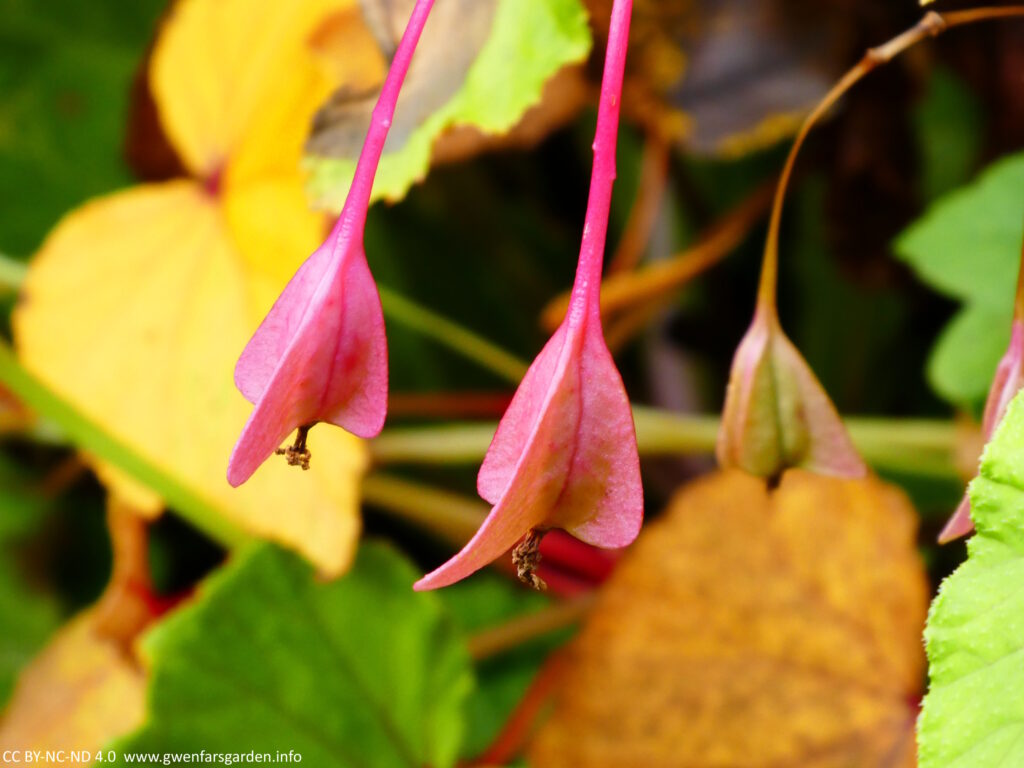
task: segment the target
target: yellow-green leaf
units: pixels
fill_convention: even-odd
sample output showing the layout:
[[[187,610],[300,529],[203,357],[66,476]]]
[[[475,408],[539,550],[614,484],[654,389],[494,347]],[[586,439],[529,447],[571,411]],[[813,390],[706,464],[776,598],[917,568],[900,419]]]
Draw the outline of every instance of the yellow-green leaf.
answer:
[[[375,198],[397,199],[426,174],[435,141],[453,126],[470,126],[487,135],[501,135],[513,128],[529,108],[539,103],[545,83],[565,66],[583,61],[591,47],[586,13],[579,0],[472,0],[439,4],[426,26],[395,113],[395,121],[374,183]],[[355,169],[356,158],[376,94],[341,92],[318,118],[318,127],[310,140],[311,193],[319,204],[337,211],[343,203]],[[400,33],[400,28],[385,31],[390,38]],[[406,17],[413,6],[407,2]]]
[[[363,443],[338,429],[321,428],[310,437],[315,458],[310,473],[297,472],[282,462],[269,462],[241,489],[231,489],[225,481],[226,460],[251,407],[232,384],[234,361],[283,280],[253,267],[261,255],[238,248],[256,234],[237,237],[228,221],[240,232],[257,231],[265,209],[252,205],[230,212],[196,183],[185,180],[141,187],[95,201],[64,218],[33,261],[13,323],[19,350],[26,367],[158,467],[200,491],[242,528],[300,550],[326,570],[337,573],[347,565],[358,530],[358,480],[365,461]],[[320,227],[299,227],[304,211],[279,206],[281,261],[290,253],[292,268],[320,239]],[[119,472],[103,464],[100,474],[137,507],[156,508],[160,502]]]

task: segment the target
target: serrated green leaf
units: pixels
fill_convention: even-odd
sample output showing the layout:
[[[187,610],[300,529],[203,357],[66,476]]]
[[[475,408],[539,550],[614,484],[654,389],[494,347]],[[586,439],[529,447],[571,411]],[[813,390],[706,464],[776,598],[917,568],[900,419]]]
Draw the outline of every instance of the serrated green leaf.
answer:
[[[466,647],[436,595],[412,592],[416,571],[386,545],[362,544],[354,569],[338,581],[322,584],[300,558],[267,545],[237,557],[207,583],[196,602],[158,625],[144,641],[144,653],[151,661],[147,724],[117,747],[119,752],[216,751],[230,753],[298,751],[307,766],[443,768],[454,763],[462,736],[463,703],[473,684]]]
[[[1024,666],[1019,661],[1024,652],[1024,498],[1024,395],[1017,396],[985,451],[979,476],[971,485],[970,494],[976,534],[968,543],[969,558],[943,584],[932,606],[925,634],[931,683],[919,724],[919,764],[921,768],[993,768],[1024,765]]]
[[[452,126],[471,126],[486,134],[500,135],[511,129],[529,108],[539,102],[544,84],[565,65],[582,61],[589,53],[591,42],[586,13],[579,0],[498,0],[490,35],[467,74],[464,83],[446,103],[427,117],[396,150],[386,149],[377,172],[373,198],[400,199],[411,185],[425,176],[429,166],[432,144],[443,132]],[[317,204],[338,211],[344,202],[355,168],[355,157],[340,158],[311,156],[308,163],[311,171],[309,190]]]
[[[958,405],[977,405],[985,396],[993,373],[1007,343],[1024,223],[1024,152],[994,163],[972,184],[943,197],[928,209],[925,215],[900,235],[895,244],[898,255],[910,264],[920,279],[938,291],[963,302],[970,317],[958,316],[943,336],[930,366],[931,383],[940,395]]]

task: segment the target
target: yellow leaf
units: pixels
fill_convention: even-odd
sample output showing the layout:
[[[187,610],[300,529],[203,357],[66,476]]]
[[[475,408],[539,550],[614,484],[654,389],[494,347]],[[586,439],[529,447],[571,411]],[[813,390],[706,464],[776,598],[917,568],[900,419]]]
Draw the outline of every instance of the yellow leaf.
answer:
[[[308,209],[300,166],[302,146],[316,108],[337,85],[338,72],[316,47],[329,21],[357,7],[356,0],[313,0],[268,4],[255,0],[182,0],[174,5],[154,48],[149,75],[159,117],[172,144],[196,179],[143,187],[89,203],[62,221],[31,265],[23,302],[14,315],[16,341],[25,364],[78,407],[159,466],[193,487],[244,529],[299,550],[330,575],[346,568],[358,533],[358,484],[367,459],[364,444],[337,429],[322,428],[312,434],[313,469],[305,475],[271,461],[244,487],[233,491],[225,481],[226,460],[251,408],[233,386],[233,363],[294,270],[319,244],[325,232],[324,218]],[[115,494],[138,511],[156,513],[161,502],[110,466],[96,469]],[[368,56],[365,77],[378,77],[381,61]],[[345,76],[362,73],[354,61]]]
[[[322,64],[332,70],[337,82],[344,83],[346,92],[361,93],[379,89],[385,78],[389,62],[377,39],[364,18],[365,2],[342,9],[326,20],[314,33],[311,39],[311,45],[320,58]]]
[[[687,487],[671,503],[665,517],[649,526],[615,571],[573,647],[554,714],[539,733],[529,758],[532,768],[708,767],[723,768],[911,768],[915,765],[914,728],[924,663],[921,641],[928,591],[916,544],[916,516],[905,495],[873,478],[851,482],[798,471],[787,472],[778,490],[767,491],[763,482],[739,472],[718,472]]]
[[[95,628],[92,612],[86,612],[74,619],[59,632],[44,651],[23,671],[0,725],[0,756],[8,750],[46,750],[87,751],[94,755],[112,740],[133,730],[144,721],[145,676],[121,645],[103,637]],[[90,760],[68,762],[74,765],[88,765]],[[28,764],[19,760],[12,764]]]
[[[233,385],[233,367],[237,356],[287,278],[321,239],[322,219],[307,212],[296,180],[255,185],[225,195],[225,203],[205,192],[199,183],[184,180],[140,187],[91,202],[65,218],[50,235],[33,262],[13,321],[21,358],[43,380],[155,464],[198,490],[247,530],[299,550],[329,574],[346,568],[358,533],[358,483],[366,461],[364,443],[338,429],[314,429],[310,440],[314,458],[311,471],[305,474],[276,461],[268,462],[243,488],[231,489],[224,478],[228,456],[251,408]],[[103,473],[119,494],[137,506],[141,491],[107,468]]]
[[[357,0],[294,0],[278,3],[267,3],[254,0],[182,0],[176,4],[154,48],[149,79],[164,129],[188,169],[198,177],[208,177],[232,164],[237,167],[228,173],[247,178],[271,165],[290,173],[294,172],[313,112],[333,89],[333,78],[310,47],[315,30],[330,16],[355,5]]]

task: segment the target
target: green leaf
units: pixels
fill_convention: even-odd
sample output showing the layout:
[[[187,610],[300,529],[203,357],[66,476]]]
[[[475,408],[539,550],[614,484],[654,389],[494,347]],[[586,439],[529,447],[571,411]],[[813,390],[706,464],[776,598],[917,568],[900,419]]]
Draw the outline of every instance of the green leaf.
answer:
[[[471,126],[486,134],[501,135],[513,128],[526,111],[540,101],[544,84],[565,65],[582,61],[589,53],[591,42],[586,13],[579,0],[497,0],[490,35],[470,67],[461,86],[443,106],[426,116],[397,149],[393,149],[394,137],[385,148],[374,185],[374,198],[398,199],[405,195],[411,185],[427,174],[433,142],[446,130],[455,126]],[[338,211],[343,204],[355,169],[355,157],[329,157],[314,155],[309,158],[311,195],[319,205]],[[402,96],[407,101],[415,96],[414,89],[408,86]],[[428,45],[429,23],[421,45]],[[401,99],[397,110],[404,110]]]
[[[983,456],[979,476],[970,486],[972,515],[977,531],[968,544],[968,559],[942,585],[930,613],[925,633],[931,682],[919,724],[919,764],[921,768],[981,768],[1024,765],[1024,665],[1019,661],[1024,653],[1024,499],[1024,394],[1017,396]]]
[[[974,406],[984,399],[995,368],[1007,344],[1024,224],[1024,152],[992,164],[974,183],[942,198],[896,240],[897,254],[909,263],[921,280],[943,294],[962,301],[966,308],[942,336],[928,370],[932,387],[942,396],[957,405]]]
[[[0,546],[7,545],[14,540],[23,538],[34,533],[48,510],[50,502],[37,487],[38,479],[6,453],[0,453]]]
[[[25,471],[4,454],[0,454],[0,708],[5,704],[12,690],[15,679],[23,666],[43,644],[57,625],[60,613],[56,601],[49,595],[41,592],[28,583],[18,567],[14,556],[16,543],[35,532],[48,510],[49,501],[27,484]]]
[[[132,3],[94,2],[83,4],[74,0],[0,0],[0,93],[0,199],[5,200],[0,216],[0,249],[17,254],[33,251],[57,217],[82,200],[129,183],[130,177],[124,161],[122,144],[131,81],[158,16],[167,3],[162,0],[146,0]]]
[[[526,692],[543,662],[572,633],[564,631],[543,636],[532,642],[478,663],[477,670],[478,685],[471,695],[467,711],[467,735],[461,754],[465,760],[480,756],[492,742]],[[440,596],[451,611],[462,629],[467,632],[479,631],[540,610],[550,603],[549,599],[538,593],[524,589],[507,578],[487,573],[482,573],[439,592]]]
[[[951,402],[958,404],[978,404],[990,387],[995,369],[1009,342],[1009,332],[1012,316],[1012,306],[990,309],[985,305],[971,303],[958,313],[943,330],[935,343],[928,362],[927,374],[935,389]]]
[[[453,765],[462,736],[462,706],[473,682],[468,656],[458,632],[435,595],[412,592],[416,573],[406,561],[384,545],[362,544],[354,569],[340,580],[323,584],[299,557],[266,545],[237,556],[205,585],[196,601],[157,626],[144,640],[144,652],[151,664],[147,724],[117,747],[118,751],[141,751],[300,752],[306,765],[370,768],[397,766],[442,768]]]
[[[931,75],[925,97],[914,109],[912,117],[920,153],[921,171],[921,189],[924,199],[929,201],[967,182],[978,158],[982,139],[982,111],[977,99],[968,87],[949,70],[937,68]]]
[[[59,611],[55,601],[49,596],[32,589],[10,562],[9,553],[3,551],[0,563],[0,708],[6,703],[12,691],[16,677],[22,668],[42,645],[59,623]]]
[[[137,454],[48,388],[36,377],[22,366],[6,342],[0,341],[0,382],[27,407],[54,423],[72,445],[106,461],[161,495],[175,510],[178,514],[215,540],[227,546],[233,546],[246,541],[246,537],[225,519],[223,514],[205,499]]]

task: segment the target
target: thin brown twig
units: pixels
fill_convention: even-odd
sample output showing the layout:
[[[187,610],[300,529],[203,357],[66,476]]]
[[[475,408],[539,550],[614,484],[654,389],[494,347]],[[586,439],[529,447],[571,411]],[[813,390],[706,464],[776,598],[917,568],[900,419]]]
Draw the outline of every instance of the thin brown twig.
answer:
[[[601,311],[603,317],[663,298],[719,262],[737,246],[769,207],[774,186],[774,180],[758,187],[718,221],[693,245],[669,259],[651,264],[635,271],[610,276],[601,284]],[[542,312],[542,323],[550,330],[556,328],[564,316],[568,301],[567,294],[554,299]]]
[[[649,243],[664,197],[667,186],[669,162],[669,142],[654,132],[647,136],[642,156],[638,195],[631,209],[626,227],[607,269],[608,275],[632,270],[639,262]]]
[[[878,67],[887,63],[922,40],[936,36],[948,29],[981,21],[1024,16],[1024,6],[986,7],[945,13],[930,11],[914,26],[879,46],[869,49],[858,63],[844,74],[803,121],[791,147],[777,185],[767,236],[758,292],[758,310],[773,314],[777,313],[775,303],[778,268],[778,245],[781,216],[785,195],[798,153],[810,131],[852,86]]]
[[[596,598],[595,592],[588,592],[576,597],[553,603],[537,612],[517,617],[505,623],[481,631],[469,637],[467,645],[471,657],[477,661],[489,658],[519,646],[531,640],[574,625],[580,621],[594,606]]]
[[[128,648],[133,640],[154,617],[145,596],[151,591],[148,550],[148,524],[132,506],[112,495],[108,498],[106,519],[110,537],[113,563],[109,582],[95,609],[94,622],[98,632]]]
[[[632,306],[621,308],[617,316],[613,317],[606,328],[606,342],[612,352],[616,352],[642,330],[669,305],[676,291],[720,262],[736,249],[754,225],[768,209],[774,189],[774,180],[759,186],[711,228],[702,240],[692,247],[667,261],[652,265],[646,270],[635,273],[638,279],[632,287]],[[618,302],[612,287],[611,300]]]

